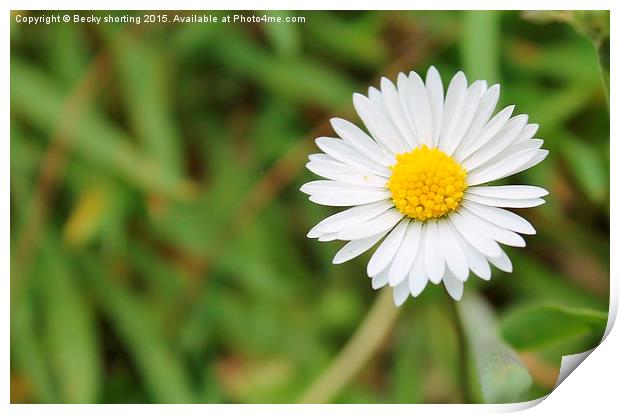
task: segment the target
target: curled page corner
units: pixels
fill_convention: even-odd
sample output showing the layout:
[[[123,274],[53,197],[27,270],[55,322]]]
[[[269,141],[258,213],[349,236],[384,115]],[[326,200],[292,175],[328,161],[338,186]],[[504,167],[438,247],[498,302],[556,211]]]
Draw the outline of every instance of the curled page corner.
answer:
[[[555,385],[554,386],[552,392],[598,347],[598,345],[591,349],[578,354],[566,355],[562,357],[560,368],[560,372]],[[607,323],[605,331],[599,343],[599,345],[606,339],[614,325],[618,311],[618,297],[613,293],[618,291],[612,288],[614,284],[613,279],[610,282],[610,298]]]

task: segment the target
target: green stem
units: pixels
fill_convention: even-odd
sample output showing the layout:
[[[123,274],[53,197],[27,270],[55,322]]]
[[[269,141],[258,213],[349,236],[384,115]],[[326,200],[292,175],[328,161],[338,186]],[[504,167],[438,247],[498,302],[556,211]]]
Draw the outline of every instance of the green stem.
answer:
[[[327,403],[343,389],[355,376],[369,359],[377,350],[389,333],[396,320],[400,310],[393,305],[391,289],[383,288],[379,294],[373,305],[357,330],[331,364],[307,390],[298,403]]]

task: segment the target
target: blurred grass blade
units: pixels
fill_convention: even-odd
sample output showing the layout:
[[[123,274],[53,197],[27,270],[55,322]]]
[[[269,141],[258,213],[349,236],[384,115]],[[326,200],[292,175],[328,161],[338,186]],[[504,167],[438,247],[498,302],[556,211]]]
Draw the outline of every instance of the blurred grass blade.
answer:
[[[208,57],[210,61],[217,63],[226,71],[251,81],[270,93],[280,95],[297,103],[309,103],[322,106],[327,109],[338,110],[351,98],[352,92],[356,90],[356,83],[345,74],[332,70],[315,60],[307,60],[304,56],[283,60],[265,51],[239,31],[231,28],[215,33],[209,30],[205,30],[199,25],[186,25],[178,30],[172,40],[172,46],[179,54],[181,60],[195,55]]]
[[[292,23],[263,23],[261,27],[270,42],[279,55],[286,57],[297,55],[300,50],[301,40],[300,36],[299,25]],[[270,17],[280,17],[284,20],[288,17],[295,17],[292,11],[279,11],[274,10],[263,12]]]
[[[63,133],[56,136],[78,154],[92,164],[129,181],[141,188],[174,198],[187,198],[194,194],[195,188],[191,183],[179,180],[169,175],[150,159],[141,155],[131,145],[127,137],[96,112],[82,105],[78,108],[72,108],[75,112],[69,119],[63,111],[66,103],[67,94],[60,89],[43,72],[14,57],[11,61],[11,110],[25,119],[45,133],[49,134],[56,129],[60,120],[68,123],[61,126]]]
[[[15,359],[11,366],[11,372],[19,372],[19,375],[24,376],[32,391],[31,397],[37,402],[44,403],[58,403],[59,401],[50,375],[46,363],[37,335],[37,331],[34,323],[35,317],[33,307],[32,298],[24,296],[20,297],[13,297],[11,301],[11,354]],[[10,400],[13,404],[13,395]]]
[[[514,351],[500,338],[494,313],[484,299],[473,291],[469,291],[457,305],[457,309],[467,343],[473,359],[480,385],[482,396],[485,403],[505,403],[522,401],[523,397],[532,384],[532,379],[527,370]]]
[[[610,10],[548,10],[546,11],[530,11],[524,12],[524,18],[541,23],[558,22],[563,22],[569,24],[578,32],[589,38],[593,43],[598,55],[598,61],[607,98],[609,103],[610,71]]]
[[[48,245],[45,251],[39,278],[46,293],[44,300],[45,305],[44,316],[46,323],[45,335],[52,369],[63,403],[95,403],[99,391],[101,375],[98,340],[92,308],[87,304],[77,287],[63,257]]]
[[[605,202],[610,188],[609,184],[609,173],[604,166],[607,162],[604,155],[599,152],[598,148],[567,131],[563,131],[562,136],[562,144],[559,148],[567,162],[576,181],[581,187],[587,195],[590,200],[596,203],[601,203]]]
[[[142,379],[155,403],[189,403],[196,402],[194,393],[190,386],[189,379],[181,363],[170,349],[154,317],[138,298],[129,292],[126,287],[115,281],[105,274],[99,263],[89,257],[82,261],[84,268],[84,273],[105,315],[110,321],[130,352]]]
[[[464,68],[470,81],[477,79],[485,79],[491,84],[500,81],[499,66],[499,40],[501,37],[499,31],[501,11],[473,10],[464,12],[463,25],[463,34],[461,38],[461,51]]]
[[[164,60],[164,55],[156,52],[148,41],[140,40],[124,31],[110,30],[112,26],[100,26],[101,30],[107,38],[117,71],[119,75],[120,87],[131,126],[149,156],[157,162],[165,172],[174,177],[181,176],[182,168],[181,157],[179,145],[181,141],[176,123],[171,115],[171,97],[170,72],[173,71],[172,62]]]
[[[586,334],[602,336],[607,322],[607,312],[600,311],[584,308],[574,308],[551,304],[544,305],[532,305],[512,311],[504,317],[501,323],[501,329],[503,337],[518,350],[528,350],[540,347],[563,340]]]

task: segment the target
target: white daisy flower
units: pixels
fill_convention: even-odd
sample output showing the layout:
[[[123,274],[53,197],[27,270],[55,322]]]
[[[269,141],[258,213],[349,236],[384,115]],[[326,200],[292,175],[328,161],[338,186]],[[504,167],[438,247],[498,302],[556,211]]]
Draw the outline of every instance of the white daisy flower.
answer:
[[[512,272],[512,263],[499,244],[523,248],[525,241],[519,234],[536,234],[530,222],[505,208],[525,208],[541,205],[547,192],[544,188],[522,185],[491,186],[485,184],[523,171],[541,162],[549,152],[541,148],[542,140],[533,138],[538,128],[538,124],[529,124],[527,115],[512,116],[515,106],[510,106],[493,115],[499,97],[500,85],[488,87],[486,81],[476,81],[468,86],[465,75],[460,71],[453,77],[444,96],[442,81],[436,69],[431,66],[424,82],[417,73],[399,74],[397,86],[383,77],[380,90],[370,87],[368,96],[353,94],[354,106],[370,135],[350,122],[336,117],[330,121],[339,138],[321,137],[315,141],[323,153],[310,155],[307,169],[326,179],[306,183],[300,188],[316,204],[351,208],[325,218],[309,231],[308,236],[322,241],[341,240],[348,241],[332,260],[335,265],[357,257],[380,242],[366,267],[374,290],[389,285],[393,290],[395,305],[400,306],[409,295],[418,296],[429,282],[443,283],[450,296],[459,301],[470,272],[487,281],[491,276],[490,264],[506,272]]]

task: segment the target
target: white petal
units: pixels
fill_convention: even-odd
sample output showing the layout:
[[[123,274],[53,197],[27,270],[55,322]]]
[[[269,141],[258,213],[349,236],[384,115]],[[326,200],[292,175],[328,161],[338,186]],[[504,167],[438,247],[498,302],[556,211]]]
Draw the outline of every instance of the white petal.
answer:
[[[373,203],[353,207],[330,216],[321,221],[311,229],[307,237],[317,237],[323,233],[328,233],[337,232],[354,225],[367,221],[394,206],[391,201],[384,200]]]
[[[320,137],[315,140],[318,147],[327,154],[337,160],[363,171],[386,177],[390,177],[391,171],[386,167],[366,157],[342,140],[341,139],[326,137]]]
[[[526,149],[513,153],[505,158],[496,160],[485,164],[473,170],[468,172],[467,179],[468,186],[474,186],[509,176],[526,169],[530,162],[538,157],[538,152],[547,152],[546,150],[530,149]],[[542,161],[543,157],[537,162]]]
[[[489,142],[506,124],[510,118],[516,106],[512,105],[505,108],[493,117],[482,129],[479,134],[472,139],[459,153],[457,158],[460,162]]]
[[[466,190],[466,193],[493,198],[512,199],[526,199],[543,197],[549,194],[547,190],[540,187],[524,185],[503,185],[501,186],[485,186],[471,187]]]
[[[431,110],[433,127],[433,135],[432,146],[435,147],[438,145],[441,131],[443,112],[444,100],[443,86],[441,78],[435,67],[431,66],[427,71],[426,82],[426,87]]]
[[[425,250],[425,266],[427,271],[427,275],[430,281],[437,284],[441,281],[445,270],[445,261],[440,244],[437,223],[435,220],[429,220],[423,226],[423,230],[425,234],[424,238],[426,243]]]
[[[475,81],[468,89],[461,113],[454,130],[453,136],[446,148],[446,153],[451,156],[455,150],[460,144],[473,120],[480,103],[480,100],[486,90],[486,81]]]
[[[384,77],[381,79],[381,89],[387,110],[391,118],[407,144],[409,151],[417,146],[414,136],[416,135],[412,129],[410,122],[404,111],[400,96],[396,88],[391,81]]]
[[[349,242],[338,251],[335,256],[332,262],[334,264],[340,264],[350,260],[362,254],[368,250],[378,242],[389,231],[385,231],[370,237],[361,239],[353,240]]]
[[[455,300],[460,300],[462,296],[464,288],[462,280],[457,279],[448,269],[445,274],[443,278],[443,282],[446,289],[449,295]]]
[[[447,265],[454,276],[463,281],[467,280],[469,273],[469,268],[467,259],[456,239],[450,226],[448,220],[439,220],[437,224],[441,248]]]
[[[489,262],[499,269],[507,273],[511,273],[513,269],[512,263],[511,262],[509,258],[503,250],[502,249],[502,253],[499,257],[495,258],[491,257],[488,258]]]
[[[409,75],[409,92],[410,96],[409,101],[410,107],[410,111],[418,136],[420,142],[429,146],[432,145],[433,130],[432,117],[429,99],[426,88],[421,78],[417,73],[412,71]]]
[[[531,168],[541,162],[546,158],[548,154],[548,150],[538,150],[535,156],[528,161],[520,167],[513,171],[500,177],[501,178],[516,174],[527,169]],[[535,139],[530,141],[536,141]]]
[[[371,278],[371,284],[372,288],[376,290],[381,288],[387,284],[388,280],[388,273],[387,269],[384,269],[384,270],[375,276]]]
[[[337,240],[337,233],[325,233],[320,236],[319,236],[317,240],[321,242],[327,242],[335,240]]]
[[[471,223],[471,227],[476,228],[478,232],[482,233],[502,244],[517,247],[525,247],[525,240],[518,234],[498,226],[472,213],[467,209],[464,208],[459,210],[459,213],[463,218]]]
[[[389,283],[391,286],[395,286],[401,283],[408,275],[414,260],[417,256],[421,229],[421,224],[417,221],[410,221],[408,225],[406,233],[402,242],[392,262],[389,272]]]
[[[489,88],[484,94],[481,99],[476,113],[464,137],[456,149],[453,154],[457,160],[462,160],[462,156],[470,145],[478,138],[487,122],[488,122],[497,104],[499,98],[500,86],[497,84]]]
[[[467,220],[458,213],[454,213],[449,216],[450,220],[454,225],[466,241],[482,254],[486,256],[497,257],[501,254],[501,249],[495,240],[480,232],[474,225],[475,224]]]
[[[467,81],[463,72],[459,71],[452,79],[449,85],[446,93],[440,138],[439,143],[439,148],[445,152],[447,148],[451,148],[456,125],[461,115],[467,94]]]
[[[525,141],[529,140],[535,135],[539,128],[538,124],[532,123],[534,124],[528,124],[519,135],[515,141],[515,143],[525,142]]]
[[[498,207],[509,208],[526,208],[535,207],[544,204],[545,200],[540,198],[526,199],[509,199],[493,198],[471,194],[466,194],[464,197],[465,200],[469,200],[483,205]]]
[[[492,159],[503,150],[513,143],[527,124],[527,115],[519,115],[509,120],[501,131],[497,134],[483,147],[479,149],[462,162],[461,165],[467,170],[472,170]]]
[[[306,166],[312,172],[322,177],[337,181],[343,183],[363,186],[367,186],[385,188],[388,180],[387,178],[375,175],[367,172],[363,172],[338,161],[312,161],[306,164]]]
[[[338,232],[338,239],[343,240],[354,240],[369,237],[390,229],[396,225],[403,217],[399,211],[393,208],[384,212],[373,218],[365,222],[351,226]]]
[[[379,102],[373,102],[365,96],[355,93],[353,97],[354,106],[357,112],[367,129],[376,141],[383,145],[386,149],[395,154],[403,152],[404,147],[401,142],[399,135],[389,121],[385,119],[385,115],[376,106],[380,104]]]
[[[410,293],[407,281],[406,280],[401,283],[395,287],[393,289],[393,296],[394,302],[397,307],[403,304],[409,295]]]
[[[363,187],[326,180],[308,182],[299,189],[303,192],[310,195],[310,200],[315,203],[330,206],[351,206],[370,203],[390,198],[390,190],[373,187]]]
[[[386,269],[393,259],[402,241],[408,224],[407,220],[402,220],[388,235],[385,239],[379,246],[368,263],[367,268],[367,274],[372,277],[376,275],[383,270]]]
[[[516,214],[510,211],[495,207],[491,207],[466,200],[464,200],[462,206],[468,209],[475,214],[503,228],[514,231],[518,233],[531,235],[536,234],[536,230],[534,228],[527,220]]]
[[[424,233],[422,231],[419,245],[419,249],[409,274],[409,288],[413,297],[417,297],[425,288],[428,282],[427,272],[424,265],[425,247]]]
[[[484,255],[483,255],[468,242],[463,237],[450,220],[450,226],[451,224],[455,236],[467,259],[469,268],[477,275],[484,280],[490,280],[491,276],[491,270],[488,262]]]
[[[409,90],[409,78],[405,74],[401,72],[398,76],[397,83],[397,87],[400,100],[404,113],[409,125],[413,135],[404,137],[412,148],[416,147],[421,144],[419,137],[419,135],[416,130],[411,112],[411,108]]]
[[[331,118],[331,124],[336,133],[347,143],[363,155],[372,160],[386,167],[394,163],[394,158],[382,147],[362,130],[352,123],[346,120],[338,118]]]

